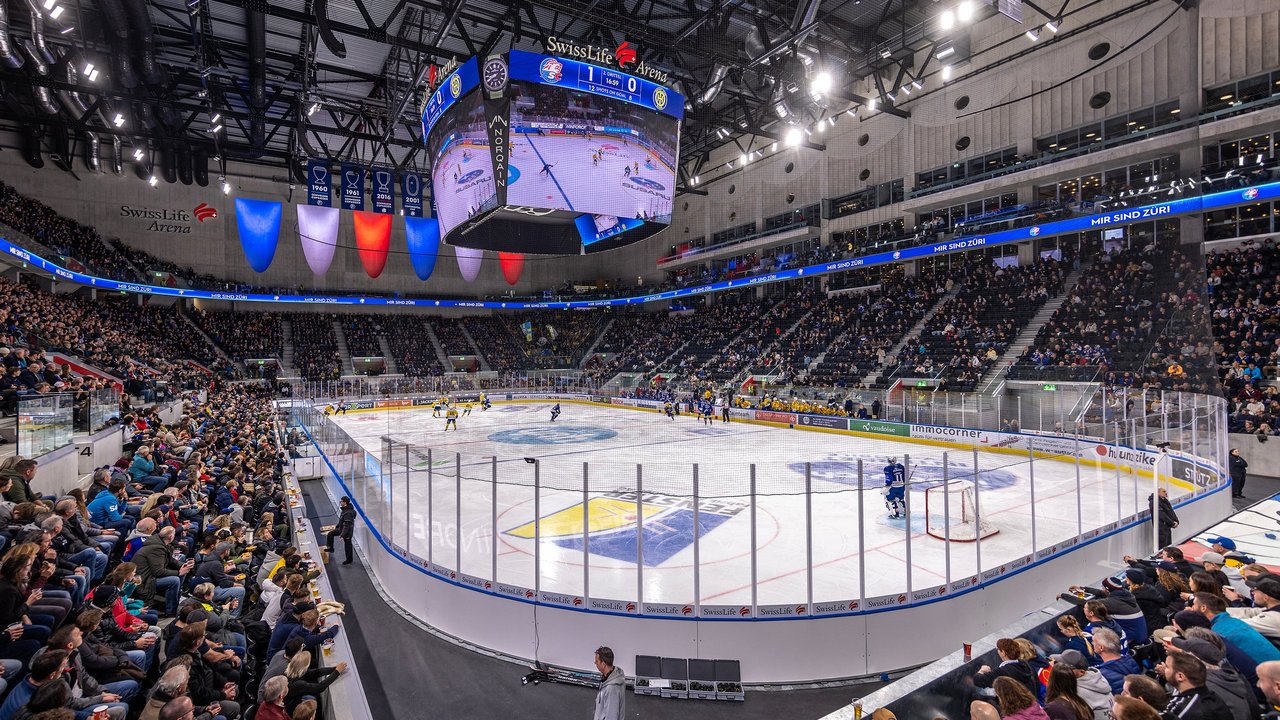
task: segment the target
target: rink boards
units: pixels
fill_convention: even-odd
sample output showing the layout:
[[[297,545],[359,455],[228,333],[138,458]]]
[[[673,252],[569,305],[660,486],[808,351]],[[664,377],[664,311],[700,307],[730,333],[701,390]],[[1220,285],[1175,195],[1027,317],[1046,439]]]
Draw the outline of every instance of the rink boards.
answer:
[[[1122,555],[1144,553],[1152,541],[1147,512],[1131,512],[1073,538],[939,584],[886,595],[870,595],[826,602],[705,604],[617,600],[588,593],[557,592],[460,573],[447,558],[422,559],[371,526],[366,507],[358,507],[364,519],[356,535],[378,582],[407,615],[468,645],[520,659],[537,658],[560,666],[587,669],[594,646],[607,641],[623,659],[636,654],[741,659],[744,683],[782,683],[868,676],[923,664],[1050,603],[1066,579],[1095,578]],[[1212,462],[1175,453],[1166,461],[1157,453],[1071,438],[865,421],[734,408],[734,421],[968,450],[974,449],[1097,466],[1151,478],[1158,466],[1160,477],[1184,490],[1175,503],[1182,521],[1177,532],[1186,536],[1228,514],[1230,505],[1223,472]],[[373,476],[382,472],[378,457],[365,451],[325,457],[331,493],[358,496],[356,475]],[[494,403],[555,402],[647,411],[657,411],[656,403],[631,399],[549,394],[491,395]],[[430,407],[436,398],[399,398],[351,402],[351,413]],[[553,515],[545,523],[573,522]],[[469,395],[457,395],[455,401],[473,400]],[[530,528],[515,527],[516,536]]]

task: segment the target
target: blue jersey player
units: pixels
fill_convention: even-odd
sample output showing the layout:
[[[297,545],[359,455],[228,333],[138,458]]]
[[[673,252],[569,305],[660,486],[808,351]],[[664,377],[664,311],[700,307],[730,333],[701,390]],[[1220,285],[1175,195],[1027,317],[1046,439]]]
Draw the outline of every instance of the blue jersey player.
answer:
[[[896,458],[891,457],[884,468],[885,480],[885,488],[884,495],[886,507],[890,512],[889,518],[902,518],[905,513],[905,479],[906,471],[904,465],[897,462]]]
[[[558,402],[551,410],[551,422],[555,421],[561,413],[561,408]]]

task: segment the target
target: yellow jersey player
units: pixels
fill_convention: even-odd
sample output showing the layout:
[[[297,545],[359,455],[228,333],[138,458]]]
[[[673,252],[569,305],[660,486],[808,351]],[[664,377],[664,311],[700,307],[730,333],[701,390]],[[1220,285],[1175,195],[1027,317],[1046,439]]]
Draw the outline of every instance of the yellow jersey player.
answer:
[[[674,421],[675,418],[674,413],[674,407],[671,401],[666,401],[664,404],[663,409],[666,416],[670,419]]]
[[[439,398],[434,402],[432,407],[433,411],[433,417],[437,418],[441,417],[441,413],[443,408],[443,398]]]
[[[452,427],[456,432],[457,426],[458,410],[454,407],[449,407],[446,412],[445,417],[446,419],[446,423],[445,432]]]
[[[331,416],[335,410],[334,406],[331,403],[325,406],[323,413],[324,416],[327,417]]]
[[[462,414],[463,417],[470,415],[473,409],[474,402],[467,402],[462,405],[463,409]]]
[[[487,397],[487,394],[481,393],[479,397],[479,402],[481,406],[482,411],[486,411],[491,407],[491,403]]]

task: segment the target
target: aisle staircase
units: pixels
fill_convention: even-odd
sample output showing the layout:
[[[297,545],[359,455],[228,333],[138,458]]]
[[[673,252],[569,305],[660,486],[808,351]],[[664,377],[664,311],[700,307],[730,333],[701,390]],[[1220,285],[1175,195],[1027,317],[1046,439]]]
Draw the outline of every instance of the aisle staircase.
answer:
[[[480,366],[480,370],[486,372],[491,370],[483,354],[479,349],[478,345],[468,330],[465,323],[459,323],[458,327],[477,358]]]
[[[901,353],[911,339],[919,336],[924,330],[927,324],[946,302],[958,293],[963,285],[957,283],[950,291],[943,293],[932,307],[886,352],[886,358],[895,358]],[[863,385],[869,387],[880,379],[884,372],[885,368],[879,367],[867,374],[862,380]]]
[[[281,368],[280,377],[299,377],[299,372],[294,365],[295,353],[294,346],[292,340],[292,330],[291,321],[286,317],[281,319],[281,333],[282,339]]]
[[[436,335],[430,322],[424,320],[422,326],[434,349],[438,360],[446,372],[451,371],[453,367],[446,352],[445,352],[441,343]]]
[[[331,323],[336,342],[336,346],[339,353],[342,364],[342,375],[355,375],[354,366],[346,339],[344,330],[341,322],[334,319]]]
[[[395,359],[392,354],[388,341],[384,335],[379,334],[378,339],[380,351],[384,359],[385,365],[385,372],[388,374],[399,374],[399,369]]]
[[[1043,326],[1063,304],[1071,291],[1089,268],[1087,264],[1068,274],[1064,279],[1061,293],[1045,302],[1020,333],[979,381],[977,386],[982,393],[989,393],[999,385],[1010,368],[1017,360],[1033,343],[1038,333]]]
[[[197,324],[193,318],[188,315],[183,306],[183,301],[178,301],[175,305],[176,312],[188,325],[214,349],[218,356],[235,366],[239,365],[225,350],[225,349],[210,336]]]
[[[614,322],[614,317],[609,316],[607,320],[599,327],[595,336],[591,343],[584,352],[577,364],[581,369],[594,354],[596,349],[604,339],[608,331]]]

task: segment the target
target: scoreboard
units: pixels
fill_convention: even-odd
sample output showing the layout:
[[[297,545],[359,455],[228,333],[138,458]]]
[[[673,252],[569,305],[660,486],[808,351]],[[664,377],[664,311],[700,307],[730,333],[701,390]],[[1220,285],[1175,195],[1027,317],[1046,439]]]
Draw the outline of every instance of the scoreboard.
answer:
[[[433,197],[444,241],[457,246],[533,254],[591,253],[630,244],[665,229],[671,222],[684,98],[675,90],[619,70],[550,55],[513,50],[505,54],[469,59],[441,83],[424,102],[422,120],[431,171]]]

